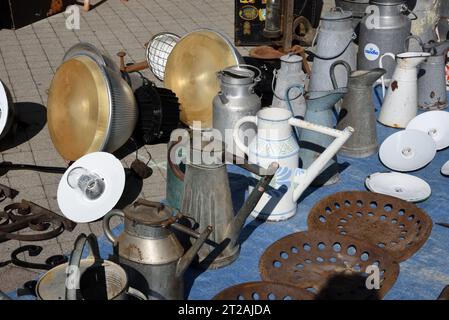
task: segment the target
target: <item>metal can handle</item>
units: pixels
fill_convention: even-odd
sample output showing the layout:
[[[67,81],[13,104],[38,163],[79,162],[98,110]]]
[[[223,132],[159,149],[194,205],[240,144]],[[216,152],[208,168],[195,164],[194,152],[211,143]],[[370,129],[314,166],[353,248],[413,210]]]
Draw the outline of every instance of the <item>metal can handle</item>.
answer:
[[[331,65],[330,70],[330,75],[333,87],[335,88],[333,89],[337,89],[339,88],[338,85],[336,78],[335,71],[336,66],[338,65],[342,65],[346,68],[348,76],[348,80],[350,76],[352,71],[352,70],[351,66],[346,61],[342,60],[338,60]]]
[[[102,260],[99,254],[99,250],[96,238],[94,234],[87,236],[84,234],[80,234],[75,242],[74,248],[71,253],[68,264],[68,268],[67,273],[65,289],[65,300],[77,300],[77,288],[79,287],[80,273],[79,269],[80,267],[81,257],[86,244],[88,245],[89,249],[89,256],[94,258],[96,260]],[[76,283],[73,283],[75,279]]]
[[[124,212],[120,210],[114,209],[115,210],[111,210],[108,214],[107,213],[103,219],[103,229],[106,237],[115,247],[117,244],[117,239],[113,234],[110,228],[110,221],[112,217],[117,216],[122,218],[126,217],[125,216]]]
[[[401,8],[401,12],[406,14],[408,15],[412,14],[413,16],[414,17],[409,19],[413,21],[418,19],[418,17],[415,12],[414,12],[410,9],[409,8],[407,5],[408,4],[403,3],[405,4],[402,4]]]
[[[239,134],[240,128],[243,124],[248,122],[253,123],[257,126],[258,119],[257,116],[248,116],[241,118],[235,125],[233,131],[233,138],[238,148],[248,155],[249,153],[249,147],[244,144],[240,139]]]

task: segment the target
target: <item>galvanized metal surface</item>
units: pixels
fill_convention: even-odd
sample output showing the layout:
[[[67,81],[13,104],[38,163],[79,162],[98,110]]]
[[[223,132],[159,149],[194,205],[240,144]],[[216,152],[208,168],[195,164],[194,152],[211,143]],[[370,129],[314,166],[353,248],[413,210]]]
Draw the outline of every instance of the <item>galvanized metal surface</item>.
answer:
[[[316,49],[312,73],[308,89],[310,91],[325,91],[332,90],[333,88],[330,76],[330,68],[333,63],[338,60],[346,61],[350,65],[352,69],[356,69],[356,47],[353,41],[355,37],[354,29],[352,25],[352,14],[347,11],[342,11],[337,8],[336,10],[323,14],[318,32]],[[343,67],[340,66],[335,70],[337,81],[340,87],[347,87],[347,76]]]
[[[227,68],[218,73],[221,89],[213,100],[213,128],[220,131],[223,141],[227,136],[230,141],[224,141],[232,144],[232,130],[239,119],[245,116],[254,115],[261,109],[261,99],[254,91],[255,87],[261,79],[261,71],[254,67],[245,65],[240,65]],[[249,142],[254,138],[256,128],[253,124],[242,128],[242,133],[252,128],[253,134],[247,138]]]
[[[393,261],[386,252],[360,240],[346,236],[337,235],[332,232],[315,231],[294,233],[275,242],[261,256],[259,263],[261,278],[266,281],[273,281],[310,288],[320,298],[333,298],[328,295],[347,299],[381,299],[392,287],[396,281],[399,274],[399,264]],[[366,288],[367,268],[377,263],[380,270],[380,290],[370,290]]]
[[[148,299],[165,300],[184,299],[184,273],[190,265],[212,230],[210,225],[205,227],[201,234],[196,233],[192,230],[182,226],[176,227],[177,231],[185,231],[190,235],[194,235],[197,239],[188,251],[184,253],[184,248],[171,228],[175,226],[177,221],[182,218],[182,214],[173,215],[173,209],[160,204],[140,199],[123,211],[115,210],[111,211],[104,219],[103,224],[106,236],[114,245],[119,263],[126,269],[130,279],[130,285],[144,294]],[[124,231],[117,239],[110,230],[109,221],[114,216],[125,218]]]
[[[324,92],[309,92],[306,94],[307,110],[305,116],[305,121],[330,128],[334,128],[337,122],[333,110],[336,103],[348,92],[346,87]],[[333,142],[333,137],[325,134],[308,130],[302,130],[300,136],[300,149],[299,154],[304,169],[308,169],[313,163]],[[336,154],[326,165],[321,171],[320,175],[315,179],[312,185],[330,185],[338,182],[339,178],[339,171]]]
[[[350,192],[339,192],[323,199],[313,207],[308,217],[308,226],[310,231],[314,230],[331,232],[356,238],[385,250],[398,261],[405,261],[416,253],[427,241],[432,231],[432,219],[422,210],[412,203],[393,197],[370,192],[363,192],[354,191]]]
[[[238,213],[234,215],[232,199],[227,170],[225,164],[219,165],[199,165],[188,163],[184,180],[184,192],[182,203],[182,211],[192,218],[197,222],[200,228],[209,225],[213,225],[214,229],[210,238],[211,243],[208,243],[199,250],[199,261],[202,268],[209,268],[214,269],[223,267],[229,265],[238,258],[240,250],[240,246],[237,241],[245,221],[259,202],[279,166],[275,162],[268,168],[269,174],[261,178]]]
[[[336,7],[339,7],[346,11],[352,11],[353,15],[353,25],[355,28],[364,16],[366,12],[366,9],[369,5],[369,0],[335,0]]]
[[[411,27],[411,21],[404,6],[406,0],[398,1],[394,1],[389,4],[378,0],[373,2],[379,10],[379,17],[375,16],[374,21],[372,16],[365,16],[360,25],[359,48],[357,59],[357,68],[363,70],[370,70],[379,67],[379,60],[382,55],[386,53],[398,54],[404,51],[404,45],[406,38],[410,35]],[[391,79],[396,65],[394,61],[388,60],[382,68],[387,69],[386,79]]]
[[[367,157],[377,152],[378,148],[375,111],[373,102],[372,89],[374,84],[386,71],[385,69],[377,68],[370,71],[362,70],[353,71],[349,70],[348,92],[344,97],[339,116],[337,127],[340,130],[348,126],[354,127],[354,133],[342,148],[339,153],[351,157],[363,158]]]
[[[430,41],[437,41],[436,27],[439,21],[440,17],[441,6],[442,2],[446,2],[446,0],[416,0],[414,1],[409,1],[410,9],[417,15],[417,19],[412,21],[411,32],[414,36],[420,37],[424,43],[428,43]],[[408,50],[413,51],[419,51],[420,47],[416,43],[412,43]],[[410,4],[413,2],[417,2],[414,6]]]
[[[280,58],[281,64],[281,68],[275,72],[275,77],[276,85],[273,91],[274,92],[273,99],[271,106],[273,107],[286,109],[292,112],[294,116],[304,117],[306,110],[306,102],[304,96],[304,91],[297,87],[290,90],[288,89],[293,86],[306,87],[307,76],[303,71],[303,58],[297,55],[287,55]],[[289,96],[292,109],[291,111],[286,101],[287,94],[287,89],[289,91]]]

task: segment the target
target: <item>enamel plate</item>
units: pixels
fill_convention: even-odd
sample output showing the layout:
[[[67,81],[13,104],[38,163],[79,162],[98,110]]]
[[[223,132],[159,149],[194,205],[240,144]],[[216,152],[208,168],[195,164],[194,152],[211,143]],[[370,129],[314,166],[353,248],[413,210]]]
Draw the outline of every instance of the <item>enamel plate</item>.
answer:
[[[392,170],[403,172],[414,171],[424,167],[432,161],[436,155],[437,149],[435,141],[427,134],[421,131],[415,130],[405,130],[395,133],[387,138],[380,147],[379,154],[380,159],[385,166]]]
[[[370,191],[395,197],[410,202],[419,202],[425,200],[431,196],[431,188],[427,182],[417,177],[407,174],[392,172],[390,173],[376,173],[368,176],[365,182],[366,186]]]
[[[419,115],[412,120],[408,125],[406,130],[413,129],[418,130],[426,133],[433,138],[437,146],[438,151],[449,147],[449,112],[443,111],[429,111]]]

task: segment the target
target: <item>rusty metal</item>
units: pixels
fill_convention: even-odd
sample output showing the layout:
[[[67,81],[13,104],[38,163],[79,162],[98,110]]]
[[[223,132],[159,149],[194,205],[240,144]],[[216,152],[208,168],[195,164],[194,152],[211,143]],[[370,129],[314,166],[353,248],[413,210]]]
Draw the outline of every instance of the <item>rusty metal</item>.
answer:
[[[266,60],[279,59],[283,56],[287,54],[295,54],[300,55],[303,59],[303,71],[310,76],[311,74],[311,68],[309,63],[307,60],[306,50],[302,46],[298,45],[295,45],[288,50],[289,51],[284,51],[280,48],[276,49],[270,46],[259,46],[251,49],[249,52],[250,57]]]
[[[216,295],[213,299],[216,300],[314,300],[314,295],[306,290],[290,285],[272,282],[266,282],[262,281],[260,282],[251,282],[239,284],[228,288]]]
[[[45,263],[35,263],[22,260],[18,256],[27,252],[30,257],[36,257],[41,253],[43,249],[41,246],[31,245],[27,245],[18,248],[14,250],[11,254],[11,260],[0,263],[0,268],[10,264],[13,264],[20,267],[30,269],[49,270],[55,267],[68,261],[67,257],[63,255],[55,255],[50,257],[45,260]]]
[[[357,239],[328,232],[314,231],[294,233],[281,239],[270,246],[263,254],[258,265],[262,280],[284,283],[306,288],[317,295],[317,298],[327,299],[331,297],[353,299],[381,299],[392,288],[399,274],[399,264],[390,257],[387,251],[382,250]],[[377,265],[380,271],[380,290],[370,290],[366,289],[367,267]]]
[[[342,235],[347,235],[364,241],[385,250],[399,262],[405,261],[412,256],[422,247],[429,237],[432,229],[432,220],[424,211],[413,204],[394,197],[363,191],[339,192],[323,199],[312,208],[308,218],[308,226],[310,231],[326,231]]]
[[[2,184],[0,184],[0,202],[4,201],[6,198],[13,199],[19,194],[19,191]]]
[[[441,293],[438,298],[438,300],[449,300],[449,286],[446,286]]]
[[[120,71],[127,73],[130,73],[142,71],[150,67],[146,60],[141,62],[125,64],[125,62],[126,52],[122,51],[121,51],[117,53],[118,58],[119,56],[120,66]]]
[[[0,243],[8,240],[31,241],[38,241],[47,240],[56,237],[66,230],[72,232],[76,225],[77,224],[55,213],[34,203],[24,200],[20,203],[16,203],[6,206],[3,212],[0,212]],[[29,234],[19,234],[18,232],[28,228],[36,232],[37,233]]]

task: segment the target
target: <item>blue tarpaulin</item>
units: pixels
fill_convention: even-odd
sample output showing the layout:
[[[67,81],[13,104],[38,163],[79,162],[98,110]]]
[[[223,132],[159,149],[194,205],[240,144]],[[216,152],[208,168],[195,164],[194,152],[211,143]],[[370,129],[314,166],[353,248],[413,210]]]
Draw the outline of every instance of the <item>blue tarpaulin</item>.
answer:
[[[241,254],[237,261],[231,265],[222,269],[202,272],[191,268],[186,275],[186,294],[189,299],[210,299],[227,287],[245,282],[261,280],[258,269],[259,258],[267,247],[279,239],[294,232],[307,230],[306,220],[309,212],[315,203],[321,199],[336,192],[352,190],[366,190],[364,183],[367,176],[376,172],[388,172],[389,170],[383,166],[377,154],[365,159],[355,159],[339,156],[339,162],[346,168],[341,174],[341,181],[337,184],[316,189],[310,187],[298,206],[297,214],[288,221],[274,223],[258,221],[252,218],[248,218],[240,238],[241,244]],[[385,299],[423,299],[432,300],[436,299],[444,287],[449,284],[449,266],[448,262],[449,248],[449,229],[434,225],[432,233],[426,244],[411,258],[401,264],[399,277],[395,285],[387,295]],[[440,170],[443,164],[449,160],[449,149],[437,153],[436,158],[426,167],[412,174],[421,178],[428,182],[432,189],[432,196],[427,200],[417,205],[428,213],[435,222],[449,222],[449,177],[445,177],[440,174]],[[241,183],[249,174],[240,168],[229,166],[231,188],[235,199],[245,192]],[[108,258],[112,251],[112,246],[103,236],[98,240],[103,258]],[[380,144],[390,135],[398,131],[378,124],[378,136]],[[375,99],[376,113],[380,106],[378,89]],[[122,225],[114,230],[118,233],[122,231]],[[149,178],[146,183],[152,183]],[[15,292],[10,294],[15,297]]]

